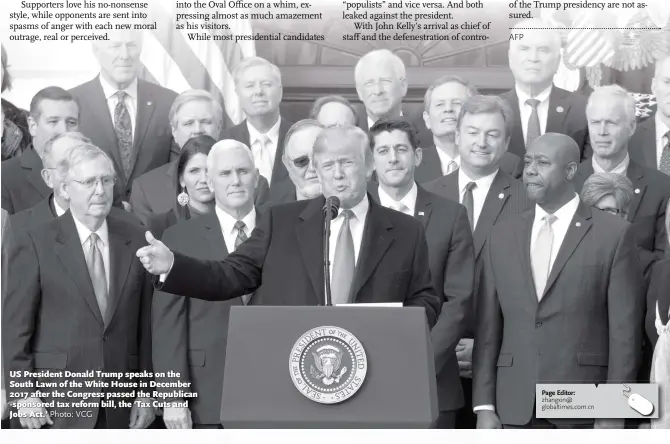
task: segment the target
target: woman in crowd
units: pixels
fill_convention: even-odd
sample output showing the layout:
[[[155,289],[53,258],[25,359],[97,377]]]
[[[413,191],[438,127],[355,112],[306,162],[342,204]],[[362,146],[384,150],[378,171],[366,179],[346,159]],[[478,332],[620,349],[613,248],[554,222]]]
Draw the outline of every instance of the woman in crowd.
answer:
[[[183,220],[187,220],[213,211],[215,203],[213,192],[208,188],[206,178],[206,169],[207,157],[212,147],[217,142],[208,135],[202,135],[190,139],[185,143],[180,153],[178,162],[175,163],[176,173],[171,192],[174,197],[174,206],[170,211],[153,216],[149,219],[148,226],[155,238],[160,239],[167,228]]]
[[[633,198],[634,192],[632,182],[625,176],[613,173],[594,173],[585,182],[581,192],[581,199],[586,205],[626,219],[629,206]]]
[[[1,99],[2,119],[2,131],[1,154],[1,160],[6,160],[18,156],[31,145],[32,140],[27,121],[28,112],[17,107],[8,101]],[[1,49],[2,78],[1,85],[1,91],[4,95],[5,91],[12,89],[12,79],[8,71],[8,63],[7,54],[3,45]]]

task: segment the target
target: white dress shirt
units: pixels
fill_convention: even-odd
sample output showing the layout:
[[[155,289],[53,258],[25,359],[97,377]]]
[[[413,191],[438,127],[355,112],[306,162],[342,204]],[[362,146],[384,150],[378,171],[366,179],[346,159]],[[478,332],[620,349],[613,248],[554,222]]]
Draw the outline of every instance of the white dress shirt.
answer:
[[[494,180],[499,170],[497,169],[494,173],[476,180],[470,179],[461,167],[458,171],[459,197],[460,203],[463,204],[466,187],[469,182],[474,182],[477,186],[472,190],[473,200],[473,208],[474,212],[473,217],[473,226],[476,227],[478,220],[483,208],[486,198]]]
[[[447,175],[449,164],[453,161],[457,163],[459,170],[461,161],[460,155],[455,156],[457,157],[452,158],[446,153],[438,147],[436,146],[437,153],[440,160],[442,175]]]
[[[234,227],[238,220],[217,206],[215,208],[215,212],[220,224],[226,247],[229,253],[235,252],[235,244],[238,234],[238,229]],[[254,230],[256,223],[256,211],[255,206],[242,220],[246,225],[243,230],[247,237],[250,237],[253,230]]]
[[[524,142],[527,140],[528,121],[532,112],[533,107],[525,103],[527,99],[535,99],[540,101],[540,103],[537,107],[538,116],[540,124],[541,135],[545,134],[549,110],[549,99],[553,84],[533,98],[524,92],[517,86],[515,87],[519,103],[520,116],[522,127]]]
[[[416,203],[418,192],[418,188],[415,182],[414,182],[410,190],[400,201],[396,201],[383,190],[381,186],[378,188],[378,192],[381,205],[387,208],[398,210],[398,204],[402,204],[405,207],[402,212],[413,217],[416,209]]]
[[[54,197],[52,197],[52,199],[56,213],[57,217],[59,217],[63,215],[67,210],[62,208]]]
[[[125,99],[124,102],[129,113],[131,123],[131,134],[134,142],[138,104],[138,82],[136,76],[127,88],[122,90],[128,94]],[[116,86],[112,85],[100,74],[99,78],[108,107],[113,125],[115,125],[114,118],[116,106],[119,100],[115,94],[120,90]]]
[[[95,233],[97,234],[101,242],[98,245],[102,255],[108,292],[110,287],[110,258],[109,237],[107,221],[105,220]],[[73,218],[80,240],[85,257],[88,252],[89,246],[89,238],[92,232],[83,224],[77,220],[73,213]]]
[[[281,120],[281,116],[270,130],[264,134],[260,133],[247,119],[246,125],[249,133],[251,146],[250,147],[254,156],[255,165],[259,170],[260,174],[265,177],[270,185],[279,141],[279,131]],[[263,149],[263,142],[264,136],[268,137],[269,141]]]
[[[659,169],[660,167],[661,157],[665,146],[668,142],[666,135],[670,129],[661,121],[658,111],[655,115],[656,139],[656,168]]]
[[[355,259],[355,264],[357,264],[361,247],[364,229],[367,215],[369,208],[369,202],[366,194],[361,202],[351,209],[355,216],[349,220],[349,224],[353,240]],[[329,250],[330,274],[332,279],[333,265],[339,232],[342,226],[344,218],[342,215],[342,208],[340,208],[338,216],[331,221],[331,230],[329,240]]]
[[[610,171],[605,170],[597,163],[595,154],[592,158],[592,165],[595,173],[612,173],[621,175],[626,176],[628,167],[630,163],[630,158],[627,152],[626,156],[622,162]]]
[[[372,120],[372,118],[368,115],[367,114],[368,130],[372,128],[372,127],[376,122],[376,120]],[[403,117],[403,113],[401,109],[400,113],[400,117]]]
[[[580,202],[579,196],[576,193],[572,200],[571,200],[553,214],[558,219],[551,225],[554,237],[551,254],[549,268],[551,270],[564,239],[571,224]],[[530,254],[532,254],[541,226],[546,222],[543,219],[548,213],[542,209],[538,204],[535,208],[535,216],[531,234]],[[473,408],[475,412],[482,410],[490,410],[495,411],[494,405],[481,405]]]

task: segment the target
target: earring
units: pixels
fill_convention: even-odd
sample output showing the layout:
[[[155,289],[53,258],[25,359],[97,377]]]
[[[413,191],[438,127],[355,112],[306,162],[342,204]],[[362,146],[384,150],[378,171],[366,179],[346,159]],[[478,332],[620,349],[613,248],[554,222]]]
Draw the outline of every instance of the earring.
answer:
[[[187,205],[189,203],[190,199],[190,198],[185,189],[183,189],[181,193],[178,194],[177,199],[178,202],[182,207]]]

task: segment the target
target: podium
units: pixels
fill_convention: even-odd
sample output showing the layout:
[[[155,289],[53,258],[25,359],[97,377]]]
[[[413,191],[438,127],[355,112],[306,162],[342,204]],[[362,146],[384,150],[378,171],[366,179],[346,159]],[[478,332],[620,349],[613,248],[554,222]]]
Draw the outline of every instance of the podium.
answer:
[[[343,307],[247,306],[231,307],[220,418],[224,428],[430,428],[438,415],[434,360],[424,308],[357,307],[353,305]],[[301,354],[297,344],[306,345],[306,333],[321,327],[336,327],[352,334],[364,348],[367,365],[363,381],[353,395],[342,402],[327,404],[313,401],[314,394],[309,388],[301,392],[293,381],[297,376],[296,357]],[[319,365],[314,366],[317,350],[323,350],[328,361],[328,349],[337,350],[326,342],[319,342],[304,348],[302,367],[306,375],[334,373],[330,379],[323,378],[330,387],[336,387],[335,377],[342,373],[343,382],[354,369],[350,364],[359,357],[361,353],[341,352],[346,356],[335,364],[336,372],[328,372]],[[310,379],[319,383],[315,378],[297,379],[300,383]],[[304,359],[312,359],[311,365]]]

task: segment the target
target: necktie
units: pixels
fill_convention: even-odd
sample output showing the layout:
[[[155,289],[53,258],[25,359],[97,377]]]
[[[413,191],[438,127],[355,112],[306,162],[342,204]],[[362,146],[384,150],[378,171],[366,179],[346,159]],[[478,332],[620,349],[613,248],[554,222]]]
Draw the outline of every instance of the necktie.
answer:
[[[114,113],[114,127],[122,163],[126,177],[129,177],[131,171],[132,155],[132,124],[129,112],[125,104],[125,99],[128,94],[123,91],[116,91],[117,102]]]
[[[355,216],[351,210],[343,210],[342,215],[344,219],[338,235],[332,268],[331,291],[333,304],[341,304],[348,303],[355,270],[355,256],[353,239],[350,228],[350,219]]]
[[[529,99],[524,102],[532,107],[532,111],[528,121],[526,143],[526,150],[533,141],[541,135],[541,131],[539,118],[537,108],[541,102],[536,99]]]
[[[463,205],[465,206],[470,224],[472,230],[474,231],[475,226],[474,215],[474,202],[472,190],[477,186],[475,182],[470,182],[465,186],[465,190],[463,198]]]
[[[395,210],[405,214],[409,214],[409,209],[404,203],[400,202],[394,202],[396,203],[392,204],[391,208]]]
[[[85,257],[89,273],[98,305],[103,319],[105,319],[107,307],[108,299],[107,283],[102,254],[98,246],[99,236],[95,233],[91,233],[88,240],[88,248]]]
[[[271,142],[270,138],[266,135],[261,135],[255,142],[256,149],[254,155],[260,174],[264,176],[270,185],[272,174],[273,165],[268,146]]]
[[[244,231],[246,224],[242,221],[238,220],[233,227],[237,230],[237,236],[235,240],[234,246],[236,250],[242,243],[248,239],[248,237]],[[243,305],[247,305],[253,293],[251,294],[247,294],[242,296]]]
[[[538,233],[531,257],[531,263],[533,278],[535,285],[538,302],[542,298],[550,271],[550,264],[554,237],[552,225],[558,218],[554,215],[547,215],[543,218],[544,222]]]
[[[451,160],[453,161],[450,161],[447,167],[447,171],[446,174],[449,174],[457,170],[458,170],[459,166],[457,162],[455,160]]]
[[[667,175],[670,175],[670,130],[665,134],[666,142],[662,152],[660,161],[659,166],[659,171]]]

